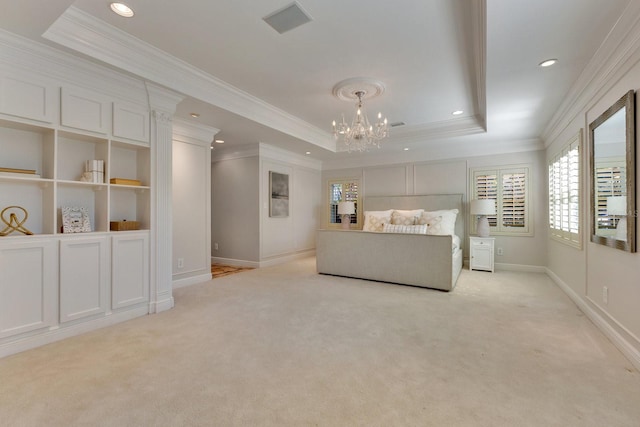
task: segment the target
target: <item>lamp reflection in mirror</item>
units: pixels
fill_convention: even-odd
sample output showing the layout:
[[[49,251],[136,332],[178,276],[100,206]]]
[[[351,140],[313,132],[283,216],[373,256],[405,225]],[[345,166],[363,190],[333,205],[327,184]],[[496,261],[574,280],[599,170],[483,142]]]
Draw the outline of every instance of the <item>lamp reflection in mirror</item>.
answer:
[[[338,214],[341,215],[342,229],[349,229],[351,220],[350,216],[355,213],[355,202],[351,201],[343,201],[338,203]]]
[[[615,217],[620,217],[617,224],[615,237],[617,241],[618,240],[627,241],[627,218],[626,220],[627,212],[626,210],[627,206],[627,196],[611,196],[607,198],[607,215]]]
[[[478,216],[477,221],[477,225],[476,229],[478,237],[488,237],[490,229],[488,220],[487,215],[496,215],[495,200],[493,199],[480,199],[471,201],[470,214]]]

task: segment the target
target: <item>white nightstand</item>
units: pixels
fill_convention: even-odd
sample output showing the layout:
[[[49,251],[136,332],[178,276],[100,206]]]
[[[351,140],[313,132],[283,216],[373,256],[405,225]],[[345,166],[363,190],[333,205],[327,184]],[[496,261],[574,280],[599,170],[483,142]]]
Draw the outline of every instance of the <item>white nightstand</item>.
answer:
[[[470,253],[469,270],[482,270],[494,272],[494,248],[495,238],[491,237],[480,237],[470,236]]]

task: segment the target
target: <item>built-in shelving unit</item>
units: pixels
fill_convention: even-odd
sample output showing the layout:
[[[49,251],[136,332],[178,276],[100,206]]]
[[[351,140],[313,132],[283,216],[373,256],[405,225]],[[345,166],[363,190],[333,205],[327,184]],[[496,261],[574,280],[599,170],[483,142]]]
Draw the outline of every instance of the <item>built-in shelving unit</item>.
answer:
[[[36,76],[31,80],[21,75],[4,75],[0,72],[0,169],[0,209],[18,205],[29,213],[23,226],[35,234],[27,235],[16,232],[0,238],[0,295],[0,356],[24,348],[26,342],[49,342],[52,336],[63,336],[82,323],[107,324],[148,313],[150,293],[151,164],[150,120],[146,104],[134,105],[88,89],[62,83],[58,86]],[[89,216],[92,232],[63,233],[62,208],[66,206],[86,208]],[[105,173],[94,182],[85,182],[82,178],[87,160],[102,160]],[[141,229],[130,231],[110,231],[110,221],[136,221]],[[130,180],[139,185],[111,184],[112,177]],[[82,330],[92,329],[83,324]],[[7,226],[1,222],[0,230]]]

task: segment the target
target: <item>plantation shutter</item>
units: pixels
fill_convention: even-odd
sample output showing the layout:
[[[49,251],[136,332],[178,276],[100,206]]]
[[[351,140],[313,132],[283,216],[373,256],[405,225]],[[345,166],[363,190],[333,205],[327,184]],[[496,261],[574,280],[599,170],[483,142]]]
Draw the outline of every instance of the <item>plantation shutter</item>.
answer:
[[[501,201],[502,221],[502,226],[506,228],[512,228],[516,227],[521,228],[526,227],[526,175],[524,172],[517,172],[513,173],[502,173],[502,197]]]
[[[480,173],[475,176],[475,186],[476,190],[475,195],[475,199],[490,199],[497,200],[498,196],[498,187],[497,172],[491,172]],[[487,216],[490,227],[497,227],[497,216]]]
[[[342,222],[342,218],[338,213],[338,203],[342,201],[353,201],[355,205],[355,213],[350,216],[350,223],[358,225],[359,184],[358,180],[342,180],[338,181],[329,181],[329,224],[339,224]]]
[[[617,224],[614,218],[607,213],[607,198],[613,196],[619,196],[626,195],[624,182],[626,181],[625,168],[621,165],[613,163],[609,164],[603,164],[596,168],[596,174],[595,174],[597,194],[596,201],[597,221],[596,225],[597,229],[615,229]]]
[[[577,247],[581,248],[579,197],[580,191],[580,148],[581,134],[579,133],[557,156],[550,161],[549,166],[549,226],[551,230],[551,237]]]
[[[506,235],[530,235],[529,206],[528,192],[529,167],[517,167],[491,170],[483,169],[474,169],[471,175],[472,199],[491,199],[496,200],[496,216],[487,216],[492,233]],[[476,222],[475,217],[471,220],[471,233],[475,232]]]

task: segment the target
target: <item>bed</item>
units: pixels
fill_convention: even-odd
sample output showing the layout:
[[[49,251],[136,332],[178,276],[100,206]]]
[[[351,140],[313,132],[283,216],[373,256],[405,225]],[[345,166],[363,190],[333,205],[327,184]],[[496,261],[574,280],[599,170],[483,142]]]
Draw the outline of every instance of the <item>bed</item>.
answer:
[[[462,194],[447,195],[381,196],[369,196],[364,201],[363,211],[411,210],[422,209],[426,211],[457,210],[453,235],[410,234],[394,232],[376,232],[357,230],[342,230],[326,229],[318,231],[316,250],[316,260],[318,273],[423,287],[448,291],[454,290],[463,263],[462,239],[464,235],[464,214]]]

